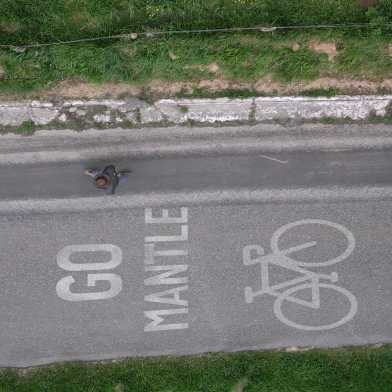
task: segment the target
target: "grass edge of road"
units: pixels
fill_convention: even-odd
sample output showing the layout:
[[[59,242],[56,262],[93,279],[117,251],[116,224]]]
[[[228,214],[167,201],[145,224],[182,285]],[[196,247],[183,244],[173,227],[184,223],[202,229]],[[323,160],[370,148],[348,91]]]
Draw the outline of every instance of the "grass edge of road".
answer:
[[[207,36],[152,38],[142,38],[134,42],[120,41],[103,47],[95,44],[69,45],[31,50],[22,53],[0,50],[0,66],[3,70],[3,76],[0,80],[0,94],[6,95],[44,92],[49,89],[59,97],[65,92],[83,95],[87,91],[83,83],[95,84],[97,90],[106,85],[112,85],[112,91],[121,90],[131,92],[139,91],[136,95],[145,94],[152,99],[173,96],[205,96],[209,94],[239,96],[254,94],[265,95],[287,91],[309,90],[313,95],[336,94],[342,89],[350,89],[350,85],[364,91],[371,85],[377,84],[382,88],[383,83],[392,80],[392,45],[387,37],[372,35],[349,37],[337,32],[325,32],[317,34],[301,33],[260,35],[256,33],[226,34]],[[392,91],[392,81],[388,86]]]
[[[0,22],[0,44],[16,45],[10,48],[0,48],[0,94],[5,95],[44,91],[50,88],[61,93],[61,83],[66,84],[76,80],[97,85],[116,83],[125,83],[137,88],[151,82],[156,83],[157,91],[170,95],[164,83],[212,82],[209,92],[197,87],[189,89],[194,96],[203,96],[208,93],[249,94],[252,88],[222,88],[228,80],[238,85],[251,81],[258,85],[257,90],[261,95],[277,88],[276,83],[285,85],[305,81],[315,81],[319,78],[336,78],[378,81],[392,76],[392,46],[389,39],[392,33],[392,0],[362,1],[362,8],[357,0],[300,0],[296,2],[289,0],[202,0],[198,2],[191,0],[155,0],[88,0],[82,1],[70,0],[66,5],[62,0],[42,1],[20,4],[12,0],[3,0]],[[204,29],[263,26],[342,25],[353,23],[368,24],[367,28],[351,29],[329,29],[273,31],[257,31],[245,33],[220,34],[154,35],[157,30]],[[129,33],[133,31],[145,32],[151,35],[138,36],[135,32],[133,39],[125,39],[62,45],[65,40]],[[17,45],[54,42],[61,45],[25,49]],[[312,91],[334,89],[325,85],[315,87]],[[392,91],[392,81],[387,87]],[[73,92],[80,91],[76,85]]]
[[[290,391],[313,392],[390,392],[392,387],[392,346],[387,345],[380,347],[346,348],[327,350],[316,349],[294,352],[275,351],[271,352],[244,352],[229,354],[209,354],[196,356],[131,359],[99,363],[82,363],[78,362],[53,365],[25,370],[0,369],[0,392],[43,392],[47,391],[66,392],[154,392],[239,391],[244,392],[259,391],[277,392]]]

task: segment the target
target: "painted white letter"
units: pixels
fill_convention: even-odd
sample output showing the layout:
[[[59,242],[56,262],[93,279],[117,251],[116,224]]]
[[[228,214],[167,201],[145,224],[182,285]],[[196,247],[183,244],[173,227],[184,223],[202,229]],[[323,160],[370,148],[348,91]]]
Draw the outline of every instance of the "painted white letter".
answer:
[[[96,270],[96,271],[113,269],[120,265],[122,261],[122,252],[120,248],[114,245],[110,244],[86,244],[84,245],[72,245],[64,247],[57,255],[57,264],[63,269],[67,271],[91,271]],[[105,262],[95,263],[75,263],[70,260],[71,255],[74,253],[80,253],[82,252],[105,252],[110,253],[111,257],[109,261]]]
[[[145,251],[145,261],[144,259],[145,264],[154,264],[155,262],[155,257],[169,257],[188,256],[188,250],[175,250],[177,249],[169,250],[155,250],[155,243],[149,243],[151,244],[146,244],[144,245]]]
[[[147,332],[171,330],[188,329],[188,323],[183,323],[161,324],[164,320],[163,316],[168,316],[178,314],[188,314],[188,308],[181,308],[179,309],[156,310],[150,311],[145,311],[144,314],[145,316],[153,321],[145,326],[144,331]]]
[[[155,285],[165,285],[184,284],[188,282],[188,277],[179,277],[175,278],[170,276],[184,272],[188,270],[188,265],[183,265],[151,266],[146,266],[144,271],[166,271],[155,276],[144,279],[144,285],[148,286]]]
[[[188,286],[181,286],[167,290],[158,292],[145,296],[144,299],[145,301],[159,303],[183,306],[188,307],[188,301],[186,300],[180,299],[180,292],[183,291],[188,290]]]
[[[121,292],[122,288],[122,280],[118,275],[110,273],[103,273],[99,274],[88,274],[87,279],[87,287],[96,287],[96,282],[101,281],[109,282],[111,287],[107,290],[98,292],[76,293],[71,292],[71,285],[75,283],[75,279],[71,276],[64,277],[57,283],[56,288],[57,295],[62,299],[68,301],[76,302],[83,301],[87,301],[100,300],[112,298],[116,296]]]
[[[169,214],[169,210],[167,209],[162,209],[162,216],[158,217],[153,217],[152,214],[152,209],[150,208],[146,208],[145,211],[145,223],[150,224],[168,224],[175,223],[180,224],[189,222],[188,221],[188,208],[182,206],[181,211],[181,216],[179,217],[170,217]]]

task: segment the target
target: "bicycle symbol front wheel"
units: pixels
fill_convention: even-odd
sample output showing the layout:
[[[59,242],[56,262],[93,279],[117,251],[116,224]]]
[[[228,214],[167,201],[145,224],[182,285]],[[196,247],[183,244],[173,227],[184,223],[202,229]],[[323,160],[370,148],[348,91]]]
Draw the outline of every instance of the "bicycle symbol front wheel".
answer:
[[[337,321],[329,324],[317,326],[306,325],[297,323],[291,320],[285,316],[282,309],[283,305],[295,303],[295,298],[294,293],[307,289],[312,290],[314,284],[310,283],[307,283],[291,288],[282,293],[276,300],[274,304],[274,312],[277,318],[283,323],[290,327],[305,331],[323,331],[333,329],[342,326],[351,320],[357,312],[358,308],[358,304],[354,294],[343,288],[332,284],[318,283],[319,288],[329,289],[334,291],[345,297],[349,303],[349,309],[347,313],[344,317]]]
[[[345,237],[347,242],[347,248],[339,255],[326,261],[314,262],[307,262],[295,260],[294,256],[290,254],[289,256],[297,265],[307,267],[320,267],[333,265],[344,260],[350,256],[355,247],[355,239],[353,234],[345,227],[339,224],[325,220],[313,219],[306,219],[293,222],[280,227],[273,235],[271,239],[271,249],[273,253],[287,253],[287,251],[280,248],[279,243],[280,240],[283,235],[289,232],[293,232],[296,227],[308,225],[318,225],[332,228]]]

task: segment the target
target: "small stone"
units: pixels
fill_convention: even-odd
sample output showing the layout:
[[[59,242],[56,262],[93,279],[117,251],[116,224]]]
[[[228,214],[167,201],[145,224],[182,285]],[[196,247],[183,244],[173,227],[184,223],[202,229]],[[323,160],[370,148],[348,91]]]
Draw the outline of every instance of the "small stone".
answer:
[[[67,117],[65,113],[64,113],[62,114],[58,117],[58,119],[59,121],[64,123],[65,122],[67,121]]]
[[[17,53],[24,53],[26,50],[26,48],[24,47],[13,47],[13,50]]]
[[[125,116],[126,120],[130,122],[135,124],[138,123],[138,116],[136,111],[131,111],[133,112],[129,112],[125,113]]]
[[[179,59],[178,58],[178,56],[174,54],[174,53],[170,51],[169,54],[169,58],[174,61],[175,60]]]
[[[81,109],[77,109],[75,113],[76,115],[81,117],[86,115],[87,111],[86,113],[86,110]]]
[[[33,107],[32,109],[31,107],[31,120],[37,125],[46,125],[57,118],[59,111],[56,109]]]
[[[116,385],[113,391],[114,392],[124,392],[124,388],[123,384],[119,384],[117,385]]]
[[[300,49],[300,45],[298,43],[294,43],[292,47],[292,49],[294,52],[298,52]]]
[[[261,32],[267,33],[268,32],[273,32],[277,30],[277,28],[275,27],[260,27],[259,30]]]
[[[211,64],[210,64],[206,67],[209,72],[216,74],[220,71],[220,68],[218,64],[217,63],[213,63]]]
[[[153,123],[157,123],[161,122],[165,119],[164,118],[162,114],[158,109],[153,106],[149,107],[148,107],[140,109],[140,113],[141,123],[144,124]]]
[[[94,121],[97,123],[110,123],[111,119],[110,113],[106,113],[108,112],[105,113],[97,114],[93,116]]]
[[[245,389],[248,383],[248,379],[246,378],[245,378],[241,380],[233,387],[232,392],[244,392]]]
[[[297,352],[301,350],[296,346],[290,346],[292,347],[288,347],[284,350],[287,352]]]

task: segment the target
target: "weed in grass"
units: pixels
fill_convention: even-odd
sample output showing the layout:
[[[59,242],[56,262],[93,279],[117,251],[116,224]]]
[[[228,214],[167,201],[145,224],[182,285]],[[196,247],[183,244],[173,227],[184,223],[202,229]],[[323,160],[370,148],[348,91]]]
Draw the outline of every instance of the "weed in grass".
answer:
[[[313,97],[333,97],[337,95],[338,95],[336,89],[331,88],[329,89],[319,89],[305,90],[299,93],[301,94],[298,94],[302,96]]]
[[[273,69],[277,78],[285,82],[289,82],[297,80],[311,80],[317,78],[321,72],[323,64],[327,64],[328,58],[326,55],[318,55],[307,49],[302,49],[296,52],[290,49],[280,49],[273,64]]]
[[[204,89],[194,88],[192,93],[183,93],[175,95],[178,98],[196,98],[200,97],[213,99],[216,98],[251,98],[255,96],[255,92],[252,90],[239,90],[227,89],[220,91],[214,92],[210,92]],[[261,97],[263,95],[257,94]]]
[[[185,114],[189,112],[189,108],[187,106],[179,105],[179,109],[181,113]]]
[[[21,135],[28,136],[34,134],[36,127],[33,121],[29,120],[28,121],[24,121],[18,128],[16,128],[14,132]]]
[[[337,57],[337,68],[344,73],[353,77],[360,77],[365,78],[369,76],[381,78],[387,78],[392,76],[392,57],[387,55],[387,44],[385,40],[375,39],[370,39],[354,40],[350,39],[342,43],[342,47],[340,52]]]

